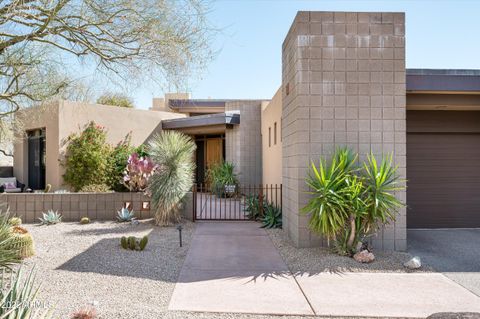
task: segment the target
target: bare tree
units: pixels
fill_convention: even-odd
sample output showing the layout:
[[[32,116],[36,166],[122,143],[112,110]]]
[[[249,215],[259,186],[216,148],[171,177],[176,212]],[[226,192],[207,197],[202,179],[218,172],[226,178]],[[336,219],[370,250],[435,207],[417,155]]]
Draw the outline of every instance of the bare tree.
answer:
[[[107,76],[114,81],[132,84],[147,80],[154,81],[160,85],[167,82],[177,87],[188,74],[202,68],[211,57],[209,46],[211,31],[205,19],[205,4],[196,0],[0,0],[0,119],[14,113],[20,108],[33,102],[42,101],[66,91],[73,84],[72,76],[66,71],[73,63],[86,68],[95,67],[97,72]]]

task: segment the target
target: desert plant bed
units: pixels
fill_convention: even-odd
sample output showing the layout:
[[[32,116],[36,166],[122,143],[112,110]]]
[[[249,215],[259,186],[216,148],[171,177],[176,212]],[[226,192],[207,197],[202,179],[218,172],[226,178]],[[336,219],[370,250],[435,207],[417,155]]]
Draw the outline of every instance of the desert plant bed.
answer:
[[[187,252],[195,225],[188,222],[183,222],[183,247],[179,248],[178,233],[176,227],[155,227],[150,219],[137,224],[112,222],[93,222],[83,225],[78,222],[64,222],[50,226],[24,225],[35,240],[36,255],[25,260],[25,268],[35,267],[37,280],[41,287],[39,298],[55,306],[55,314],[60,318],[70,318],[71,314],[80,309],[93,306],[96,310],[99,318],[162,318],[166,310],[180,269]],[[133,236],[140,238],[148,234],[148,244],[143,251],[126,250],[121,247],[119,239],[123,236]]]

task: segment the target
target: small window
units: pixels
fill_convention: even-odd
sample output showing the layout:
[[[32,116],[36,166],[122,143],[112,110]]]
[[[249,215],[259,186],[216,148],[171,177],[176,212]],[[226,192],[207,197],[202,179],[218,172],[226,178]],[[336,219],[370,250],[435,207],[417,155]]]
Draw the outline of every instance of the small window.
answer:
[[[271,144],[271,127],[269,127],[269,144],[268,142],[270,148]]]
[[[274,125],[274,145],[278,144],[277,143],[277,122],[275,122]]]

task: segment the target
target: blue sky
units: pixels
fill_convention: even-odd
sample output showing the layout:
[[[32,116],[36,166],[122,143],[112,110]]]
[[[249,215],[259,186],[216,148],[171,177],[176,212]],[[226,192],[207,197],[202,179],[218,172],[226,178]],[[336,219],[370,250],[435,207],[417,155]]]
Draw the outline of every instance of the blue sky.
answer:
[[[406,11],[406,63],[408,68],[461,68],[480,69],[480,19],[478,15],[480,11],[480,1],[319,1],[258,1],[239,0],[235,1],[212,1],[209,17],[212,24],[221,29],[213,44],[213,49],[220,50],[200,79],[190,82],[190,90],[193,98],[271,98],[281,84],[281,45],[297,11],[306,10],[329,11]],[[133,94],[138,108],[149,108],[152,97],[161,97],[164,93],[145,86]]]

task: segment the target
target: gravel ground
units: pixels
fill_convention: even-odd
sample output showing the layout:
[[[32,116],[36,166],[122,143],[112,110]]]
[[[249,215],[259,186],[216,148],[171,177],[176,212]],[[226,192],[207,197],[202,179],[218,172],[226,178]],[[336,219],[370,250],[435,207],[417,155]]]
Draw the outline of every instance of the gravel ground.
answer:
[[[62,318],[70,318],[70,314],[76,310],[93,305],[96,309],[100,319],[112,318],[125,319],[129,318],[144,319],[162,318],[173,319],[285,319],[304,318],[297,316],[279,316],[224,313],[199,313],[166,311],[174,288],[175,283],[187,252],[194,230],[194,223],[184,222],[183,239],[184,246],[180,249],[178,241],[178,231],[173,227],[163,228],[155,227],[148,221],[143,221],[140,225],[122,224],[111,222],[96,222],[86,225],[75,223],[63,223],[51,226],[25,225],[35,239],[37,255],[25,261],[27,267],[35,267],[37,274],[37,280],[42,286],[38,299],[55,305],[55,314]],[[369,265],[358,264],[350,258],[338,256],[325,249],[318,248],[296,249],[286,238],[280,230],[267,230],[270,237],[291,270],[295,273],[330,271],[379,271],[406,272],[402,264],[411,257],[405,253],[376,254],[377,260]],[[149,244],[144,252],[135,252],[124,250],[119,245],[119,237],[132,235],[140,237],[149,233]],[[429,267],[422,271],[430,271]]]
[[[179,247],[178,232],[175,227],[162,228],[153,226],[150,222],[143,222],[139,225],[123,224],[112,222],[96,222],[86,225],[76,223],[64,223],[48,226],[25,225],[34,237],[37,255],[25,261],[29,268],[35,265],[37,276],[37,282],[41,283],[41,290],[38,299],[55,305],[55,314],[63,318],[68,318],[71,313],[84,307],[94,304],[100,318],[162,318],[165,313],[194,230],[194,224],[188,222],[184,223],[183,238],[184,247]],[[119,242],[121,236],[141,236],[149,234],[149,242],[144,252],[128,251],[121,248]]]
[[[327,248],[295,248],[292,244],[286,237],[283,231],[279,229],[267,229],[267,232],[275,246],[279,251],[290,270],[295,274],[307,273],[330,272],[425,272],[433,272],[433,268],[424,265],[421,269],[412,271],[405,268],[402,264],[412,258],[410,254],[402,252],[387,252],[385,253],[374,251],[375,261],[369,264],[362,264],[357,262],[352,258],[344,256],[340,256],[332,252]]]

